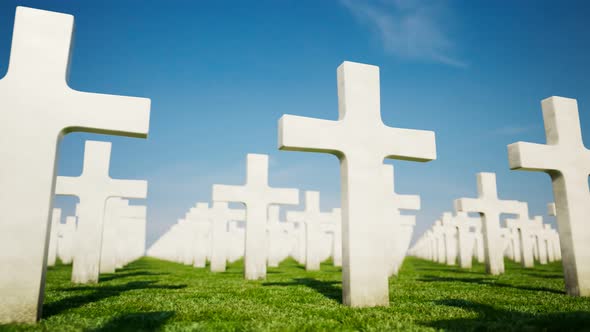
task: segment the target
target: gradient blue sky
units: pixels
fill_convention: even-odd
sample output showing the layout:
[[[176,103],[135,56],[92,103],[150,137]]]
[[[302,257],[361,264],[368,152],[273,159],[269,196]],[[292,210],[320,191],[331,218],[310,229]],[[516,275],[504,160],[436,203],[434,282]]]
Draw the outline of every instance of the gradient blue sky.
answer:
[[[330,155],[277,151],[277,120],[284,113],[327,119],[337,119],[336,68],[344,60],[373,64],[381,67],[382,117],[387,126],[436,131],[438,159],[426,164],[396,161],[396,192],[421,195],[423,209],[418,214],[417,237],[443,212],[452,209],[453,198],[476,195],[475,173],[485,171],[497,173],[500,197],[528,201],[532,214],[546,215],[546,203],[553,200],[548,174],[520,172],[508,170],[506,145],[519,140],[544,143],[545,139],[539,100],[554,95],[578,98],[583,134],[590,135],[590,3],[586,1],[434,1],[388,0],[199,1],[49,0],[26,1],[3,0],[0,4],[0,75],[6,72],[16,5],[20,5],[74,14],[76,29],[69,83],[76,90],[145,97],[152,99],[150,134],[147,140],[84,134],[69,134],[61,144],[58,174],[72,176],[81,174],[84,139],[112,140],[111,177],[149,180],[148,217],[148,244],[178,219],[197,201],[209,201],[213,183],[240,184],[245,181],[245,158],[247,153],[263,153],[271,155],[270,185],[322,191],[322,207],[328,209],[340,205],[338,160]],[[71,213],[75,199],[59,198],[55,203]]]

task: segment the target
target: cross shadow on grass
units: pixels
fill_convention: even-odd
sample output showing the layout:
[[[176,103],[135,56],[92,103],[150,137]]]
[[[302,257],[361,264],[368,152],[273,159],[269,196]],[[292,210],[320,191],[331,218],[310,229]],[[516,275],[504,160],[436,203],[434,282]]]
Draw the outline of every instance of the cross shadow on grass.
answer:
[[[319,280],[312,278],[294,278],[292,282],[266,282],[261,285],[266,286],[305,286],[314,290],[327,298],[337,302],[341,304],[342,294],[342,288],[334,285],[341,284],[341,281],[325,281]]]
[[[100,281],[104,282],[122,278],[138,276],[152,276],[167,275],[170,273],[156,273],[145,271],[136,271],[134,272],[124,272],[120,273],[108,274],[104,277],[100,277]]]
[[[75,291],[92,291],[91,293],[87,293],[80,295],[75,295],[53,302],[44,304],[43,309],[43,318],[47,318],[53,316],[70,309],[81,307],[89,303],[100,301],[107,298],[118,296],[124,292],[143,289],[162,289],[175,290],[185,288],[187,285],[154,285],[155,281],[136,281],[120,285],[88,287],[83,286],[79,287],[64,288],[60,291],[74,292]]]
[[[494,278],[471,278],[449,277],[443,277],[428,275],[426,275],[421,278],[416,279],[417,281],[428,282],[454,282],[471,283],[490,286],[494,287],[509,288],[531,291],[541,291],[548,292],[556,294],[565,294],[565,291],[544,287],[536,287],[520,285],[514,285],[500,282],[496,282]]]
[[[423,322],[420,324],[437,329],[442,329],[448,331],[515,331],[532,330],[555,331],[572,331],[587,330],[590,325],[590,313],[581,311],[573,312],[561,312],[546,314],[535,314],[494,308],[493,306],[459,299],[448,299],[434,302],[437,304],[452,307],[459,308],[476,313],[477,317],[469,318],[446,319],[430,322]]]
[[[156,330],[165,324],[175,313],[171,311],[163,311],[159,312],[133,313],[123,314],[115,317],[99,328],[95,329],[87,330],[93,332],[127,331],[152,331]]]

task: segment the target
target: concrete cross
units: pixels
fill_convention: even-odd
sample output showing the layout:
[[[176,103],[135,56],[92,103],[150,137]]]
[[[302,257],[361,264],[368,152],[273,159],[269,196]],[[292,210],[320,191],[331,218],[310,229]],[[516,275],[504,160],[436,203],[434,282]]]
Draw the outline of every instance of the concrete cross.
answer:
[[[229,238],[227,229],[229,221],[244,221],[246,217],[246,212],[242,209],[230,209],[227,202],[213,202],[212,206],[209,210],[211,223],[212,223],[210,268],[212,272],[225,272],[228,253]]]
[[[512,200],[502,200],[498,198],[495,173],[477,173],[478,195],[478,199],[468,198],[460,198],[455,201],[455,207],[458,212],[475,212],[480,213],[482,220],[482,229],[484,240],[484,249],[487,273],[494,275],[498,275],[504,272],[504,264],[500,230],[500,215],[504,213],[511,214],[519,214],[522,210],[523,202]]]
[[[52,210],[51,227],[49,234],[50,238],[48,251],[47,266],[53,266],[56,264],[58,241],[59,241],[58,236],[58,229],[60,224],[61,216],[61,209],[55,208]]]
[[[519,218],[510,218],[506,219],[507,227],[516,229],[519,244],[518,249],[519,261],[524,268],[534,268],[534,263],[533,251],[534,245],[534,236],[533,231],[535,226],[542,222],[541,217],[537,217],[529,218],[528,207],[527,203],[523,203],[523,209],[519,214]]]
[[[305,211],[288,211],[286,215],[287,222],[300,222],[305,224],[306,236],[306,254],[305,265],[307,271],[315,271],[320,270],[320,263],[318,246],[321,244],[321,223],[329,223],[332,219],[329,213],[322,213],[320,210],[320,193],[316,191],[305,191]]]
[[[590,296],[590,237],[590,228],[587,224],[587,220],[590,213],[590,192],[588,188],[588,177],[590,173],[590,152],[583,143],[576,99],[557,97],[551,97],[542,101],[542,105],[547,145],[522,142],[512,143],[508,147],[510,169],[547,172],[551,176],[556,209],[556,217],[558,225],[561,245],[566,290],[569,295],[576,296]]]
[[[590,174],[590,151],[584,146],[578,111],[578,105],[575,99],[552,97],[542,101],[543,117],[547,139],[547,144],[537,144],[521,142],[513,143],[508,146],[508,157],[511,169],[546,172],[551,176],[559,229],[566,289],[568,294],[574,296],[590,296],[590,237],[590,228],[587,224],[587,220],[590,213],[590,192],[588,188],[588,174]]]
[[[213,185],[213,201],[236,202],[243,203],[246,207],[246,228],[245,251],[245,279],[250,280],[264,279],[266,275],[267,246],[266,237],[268,206],[274,204],[299,204],[298,189],[271,188],[268,184],[268,155],[248,154],[247,159],[247,175],[246,184],[242,186]]]
[[[459,266],[462,268],[471,268],[472,264],[475,241],[475,234],[477,233],[471,231],[472,228],[480,228],[482,219],[470,217],[466,212],[456,212],[454,216],[453,215],[454,222],[457,228],[457,236],[459,252],[458,259],[459,257]]]
[[[280,207],[277,205],[271,205],[268,209],[268,257],[267,259],[268,267],[278,267],[281,260],[287,257],[290,251],[288,238],[285,226],[287,223],[280,221]]]
[[[185,256],[185,264],[188,265],[193,264],[194,267],[201,268],[207,267],[206,266],[207,259],[210,258],[211,248],[211,229],[212,227],[209,203],[205,202],[197,202],[196,206],[190,209],[184,218],[187,222],[187,237],[186,250],[190,253]]]
[[[407,215],[401,215],[401,210],[412,210],[416,211],[420,209],[420,196],[416,195],[403,195],[395,193],[395,182],[394,169],[393,165],[387,164],[382,166],[383,176],[383,183],[385,192],[384,197],[390,197],[383,209],[385,214],[383,227],[387,237],[385,240],[386,263],[388,271],[388,276],[397,275],[400,267],[407,252],[411,239],[415,222],[415,216]]]
[[[388,127],[382,123],[380,112],[379,67],[349,62],[344,62],[338,69],[339,120],[335,121],[315,119],[289,115],[284,115],[279,121],[279,148],[285,150],[327,153],[335,155],[340,159],[341,174],[343,226],[343,304],[355,307],[367,307],[389,304],[388,276],[386,267],[383,263],[385,255],[384,248],[384,237],[381,233],[383,221],[383,206],[390,197],[383,197],[383,182],[381,169],[385,158],[419,161],[428,161],[436,158],[435,139],[433,132],[394,128]]]
[[[0,131],[5,139],[0,139],[0,149],[3,161],[0,170],[0,182],[3,188],[0,192],[0,205],[4,218],[0,225],[0,252],[17,252],[18,255],[0,255],[0,317],[0,323],[17,322],[34,322],[40,317],[44,291],[47,249],[49,238],[47,234],[51,212],[54,186],[57,146],[64,134],[77,131],[140,137],[146,137],[148,132],[150,101],[146,99],[96,94],[73,90],[66,84],[69,71],[71,41],[73,34],[73,16],[17,6],[8,73],[0,82]]]
[[[60,238],[58,242],[58,246],[57,251],[59,259],[61,260],[63,264],[71,264],[72,262],[74,247],[74,242],[76,230],[76,216],[67,216],[65,224],[59,224],[59,231],[58,235]]]
[[[112,179],[109,175],[109,170],[111,147],[111,142],[86,141],[85,146],[83,171],[79,177],[57,176],[55,194],[62,195],[78,196],[80,202],[78,208],[78,224],[76,236],[76,249],[74,256],[72,275],[72,283],[97,283],[99,278],[99,266],[102,242],[103,224],[106,201],[111,197],[146,198],[147,194],[147,182],[142,180],[124,180]]]
[[[446,264],[451,266],[456,265],[457,258],[458,254],[458,229],[457,221],[453,217],[452,213],[448,212],[444,212],[440,219],[441,221],[443,232],[446,257],[445,261]]]
[[[118,225],[120,221],[123,209],[128,205],[128,201],[117,197],[112,197],[107,200],[105,210],[100,261],[100,273],[115,273],[116,267],[116,256],[118,239],[120,235],[118,232]]]

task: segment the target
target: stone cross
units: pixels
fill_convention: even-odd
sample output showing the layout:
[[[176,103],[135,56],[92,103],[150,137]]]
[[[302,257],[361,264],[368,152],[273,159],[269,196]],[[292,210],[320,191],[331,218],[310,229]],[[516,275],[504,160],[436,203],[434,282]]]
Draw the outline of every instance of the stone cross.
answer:
[[[266,237],[268,206],[272,204],[299,204],[298,189],[271,188],[268,184],[268,155],[248,154],[247,159],[247,177],[245,186],[213,185],[213,201],[236,202],[243,203],[246,207],[246,228],[245,251],[245,279],[250,280],[264,279],[266,275],[267,246]]]
[[[120,235],[118,232],[118,226],[121,220],[122,214],[122,210],[128,205],[128,201],[117,197],[112,197],[107,200],[105,210],[103,229],[99,270],[101,274],[106,273],[115,273],[116,267],[116,256],[118,239]]]
[[[66,224],[59,224],[59,228],[58,235],[60,238],[58,242],[58,246],[57,251],[59,259],[61,260],[63,264],[71,264],[73,256],[74,248],[74,242],[76,230],[76,216],[66,216]]]
[[[0,150],[2,155],[0,205],[4,218],[0,225],[0,252],[13,252],[19,255],[0,255],[0,319],[0,323],[17,322],[34,322],[40,317],[44,291],[47,249],[49,239],[47,235],[52,206],[54,186],[57,147],[63,135],[76,131],[142,137],[146,137],[148,132],[150,103],[149,99],[97,94],[73,90],[67,85],[73,32],[73,16],[17,6],[8,72],[0,82],[0,130],[4,138],[0,142]]]
[[[500,215],[504,213],[511,214],[519,214],[522,210],[522,202],[511,200],[502,200],[498,198],[495,173],[477,173],[478,195],[478,199],[468,198],[460,198],[455,201],[455,207],[458,212],[479,212],[482,218],[482,229],[484,240],[484,249],[487,273],[494,275],[498,275],[504,272],[504,264],[500,230]]]
[[[196,206],[190,209],[184,218],[187,222],[187,237],[185,245],[187,253],[184,262],[187,265],[193,264],[194,267],[201,268],[205,268],[207,260],[210,256],[211,248],[211,215],[208,202],[197,202]]]
[[[519,261],[524,268],[534,268],[534,263],[533,252],[534,242],[533,229],[535,224],[543,223],[540,217],[529,218],[528,212],[528,208],[526,208],[526,203],[523,203],[525,207],[521,213],[519,218],[514,219],[510,218],[506,220],[507,225],[516,229],[518,235],[519,249],[518,256],[519,254]]]
[[[285,226],[286,223],[280,221],[280,207],[277,205],[271,205],[268,209],[268,259],[267,257],[268,267],[278,267],[281,260],[285,258],[284,252],[288,252],[290,248],[287,248],[286,241],[288,244],[288,239],[286,235]]]
[[[146,206],[140,205],[130,205],[128,200],[117,198],[110,198],[107,202],[107,208],[111,200],[115,206],[115,210],[111,220],[111,224],[107,226],[107,218],[105,217],[101,255],[100,266],[101,273],[114,273],[116,268],[122,267],[120,248],[123,242],[124,250],[129,247],[134,248],[141,248],[141,240],[146,236],[141,234],[146,232],[141,227],[142,220],[145,220],[147,216],[147,210]],[[133,232],[124,237],[120,231],[122,229],[130,231],[134,229],[140,232]],[[126,222],[134,223],[134,225],[127,227],[121,225]]]
[[[243,209],[230,209],[227,202],[213,202],[212,208],[209,209],[210,214],[210,218],[212,225],[210,270],[213,272],[225,272],[228,253],[228,246],[229,240],[227,228],[229,221],[244,221],[247,215]]]
[[[332,227],[333,239],[333,243],[332,241],[333,247],[332,251],[333,259],[333,265],[337,267],[342,267],[342,214],[340,208],[333,208],[332,210],[330,223]]]
[[[343,304],[355,307],[368,307],[389,304],[389,295],[387,269],[384,265],[384,236],[381,232],[384,217],[381,212],[389,197],[383,197],[382,165],[385,158],[419,161],[428,161],[436,158],[435,137],[433,132],[394,128],[388,127],[382,122],[380,112],[379,67],[351,62],[345,62],[338,67],[339,120],[335,121],[284,115],[279,121],[279,148],[285,150],[327,153],[335,155],[340,159],[343,225],[342,229],[343,245]]]
[[[458,246],[458,238],[457,221],[453,217],[452,213],[448,212],[444,212],[440,220],[442,224],[443,230],[444,241],[446,257],[446,264],[451,266],[456,265]]]
[[[47,263],[48,266],[53,266],[56,264],[58,241],[58,229],[60,224],[61,216],[61,209],[54,208],[52,212],[50,235],[50,239],[49,243]]]
[[[395,193],[395,182],[394,169],[393,165],[387,164],[382,166],[383,176],[383,182],[385,193],[385,197],[389,197],[383,210],[385,214],[383,228],[387,234],[385,242],[386,261],[388,276],[397,275],[409,246],[415,224],[415,216],[405,215],[401,215],[401,210],[419,210],[421,205],[420,196],[416,195],[403,195]]]
[[[469,217],[466,212],[456,212],[453,217],[454,221],[457,226],[457,236],[459,252],[458,259],[459,257],[459,266],[462,268],[472,268],[473,255],[475,242],[475,234],[477,233],[471,231],[471,228],[479,228],[482,219]]]
[[[72,283],[97,283],[99,278],[99,269],[102,241],[103,223],[106,200],[112,197],[147,198],[147,182],[139,180],[124,180],[112,179],[109,175],[109,168],[111,148],[111,142],[86,141],[85,146],[83,171],[79,177],[71,177],[61,176],[57,177],[55,193],[59,195],[70,195],[79,197],[78,224],[76,238],[76,250],[74,254],[74,259],[72,273]]]
[[[320,212],[320,193],[316,191],[305,191],[305,211],[288,211],[286,215],[287,222],[301,222],[305,224],[306,236],[306,254],[305,265],[307,271],[315,271],[320,270],[319,252],[318,247],[321,241],[321,223],[327,223],[331,221],[330,214]]]
[[[588,188],[588,177],[590,173],[590,152],[583,143],[578,111],[577,100],[559,97],[551,97],[542,101],[542,105],[547,145],[522,142],[513,143],[508,146],[509,164],[511,169],[546,172],[551,176],[556,209],[556,217],[558,225],[562,252],[565,283],[567,294],[574,296],[590,296],[590,237],[590,228],[587,224],[587,220],[590,213],[590,192]]]

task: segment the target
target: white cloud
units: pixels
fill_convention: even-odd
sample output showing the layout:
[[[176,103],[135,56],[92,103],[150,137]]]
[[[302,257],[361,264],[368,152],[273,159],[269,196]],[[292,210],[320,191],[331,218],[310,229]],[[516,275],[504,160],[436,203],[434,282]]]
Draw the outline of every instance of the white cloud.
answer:
[[[345,7],[350,10],[357,20],[373,29],[380,39],[386,52],[402,58],[432,61],[457,67],[466,67],[466,63],[449,55],[453,48],[453,44],[444,32],[443,23],[449,20],[449,10],[446,6],[446,2],[441,0],[339,0]]]

